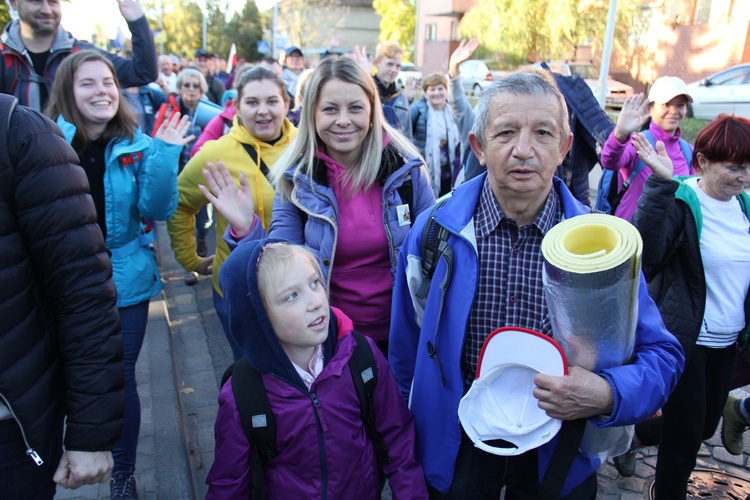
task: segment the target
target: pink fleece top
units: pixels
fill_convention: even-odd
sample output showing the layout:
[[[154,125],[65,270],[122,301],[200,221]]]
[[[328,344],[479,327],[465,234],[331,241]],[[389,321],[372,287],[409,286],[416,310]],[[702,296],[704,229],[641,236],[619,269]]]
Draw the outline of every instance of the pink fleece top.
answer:
[[[603,147],[601,155],[601,167],[611,170],[620,170],[620,185],[628,177],[638,161],[638,157],[630,138],[625,143],[621,143],[615,138],[613,130]],[[655,140],[664,142],[667,153],[674,165],[674,176],[691,174],[678,140],[682,137],[679,127],[675,135],[670,135],[652,121],[649,128]],[[641,196],[646,179],[653,173],[647,165],[634,179],[617,208],[614,215],[629,221],[637,208],[637,200]]]
[[[393,280],[390,271],[390,260],[389,245],[383,220],[382,189],[379,182],[350,196],[348,184],[344,183],[342,176],[346,169],[322,152],[317,152],[317,156],[325,162],[329,181],[337,201],[339,213],[338,231],[330,283],[330,303],[341,309],[354,321],[354,328],[378,342],[387,340],[389,331]]]

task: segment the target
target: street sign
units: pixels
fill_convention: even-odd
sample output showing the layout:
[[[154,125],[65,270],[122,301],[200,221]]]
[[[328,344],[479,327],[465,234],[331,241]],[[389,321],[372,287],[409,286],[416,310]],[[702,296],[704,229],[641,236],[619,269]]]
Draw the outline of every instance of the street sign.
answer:
[[[264,41],[258,41],[257,44],[257,52],[260,54],[266,54],[270,52],[270,47],[268,42]]]

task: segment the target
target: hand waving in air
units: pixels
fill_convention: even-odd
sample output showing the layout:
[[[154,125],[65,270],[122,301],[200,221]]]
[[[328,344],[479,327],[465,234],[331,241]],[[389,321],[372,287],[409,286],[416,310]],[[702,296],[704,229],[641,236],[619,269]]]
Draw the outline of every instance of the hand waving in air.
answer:
[[[656,151],[651,145],[646,138],[641,133],[632,135],[632,142],[639,157],[652,171],[655,176],[665,179],[672,179],[674,169],[673,164],[666,151],[665,144],[659,140],[656,144]]]
[[[184,146],[196,137],[192,134],[186,137],[185,136],[189,129],[190,125],[190,117],[186,115],[181,117],[179,112],[172,115],[169,119],[164,121],[158,129],[155,137],[167,143],[175,145]]]
[[[631,97],[625,99],[621,112],[618,117],[616,126],[614,132],[615,138],[622,143],[626,142],[630,135],[640,130],[640,129],[650,116],[649,102],[644,94],[639,93]]]
[[[216,164],[207,161],[207,167],[202,170],[208,187],[202,185],[198,186],[202,193],[225,218],[236,235],[243,236],[250,232],[255,221],[254,202],[248,181],[244,173],[239,174],[240,188],[236,185],[229,171],[221,160],[217,160]]]
[[[354,58],[364,66],[368,73],[368,74],[372,74],[373,66],[372,61],[368,58],[365,46],[354,45]]]
[[[450,78],[455,78],[460,74],[459,69],[459,65],[470,58],[478,47],[479,43],[477,39],[473,38],[469,40],[462,39],[457,47],[450,56],[448,73]]]
[[[117,0],[118,4],[121,14],[126,21],[134,21],[139,19],[145,15],[144,9],[141,5],[139,0]]]

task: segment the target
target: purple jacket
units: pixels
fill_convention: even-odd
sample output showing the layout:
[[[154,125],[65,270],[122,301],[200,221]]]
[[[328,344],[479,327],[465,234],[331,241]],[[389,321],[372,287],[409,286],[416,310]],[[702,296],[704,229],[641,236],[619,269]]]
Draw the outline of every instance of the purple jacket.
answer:
[[[265,466],[265,484],[269,499],[315,498],[375,500],[380,498],[380,484],[376,454],[361,419],[359,403],[348,364],[356,342],[351,334],[351,320],[333,308],[328,340],[324,343],[325,367],[308,392],[288,360],[279,358],[283,353],[275,337],[269,337],[270,324],[261,310],[253,275],[259,252],[266,240],[240,245],[225,262],[220,273],[220,281],[229,310],[232,335],[251,337],[256,349],[248,358],[261,373],[277,423],[276,456]],[[376,428],[385,441],[392,463],[383,466],[395,499],[427,499],[427,492],[422,468],[414,458],[415,439],[413,419],[398,388],[388,363],[372,341],[368,339],[375,358],[378,381],[371,400]],[[252,479],[249,467],[250,444],[244,431],[232,392],[230,378],[221,389],[215,429],[215,460],[207,478],[209,500],[252,498]],[[246,322],[238,319],[242,311],[247,315]],[[347,333],[336,339],[338,330]],[[267,353],[262,359],[258,355],[259,351]]]
[[[632,170],[637,165],[639,159],[630,138],[624,143],[620,143],[615,137],[613,129],[606,141],[601,152],[600,161],[602,168],[619,171],[619,184],[626,180]],[[667,153],[674,164],[674,176],[691,174],[691,170],[684,157],[679,141],[682,137],[679,128],[674,135],[670,135],[652,121],[649,125],[649,129],[656,141],[662,141],[665,145]],[[636,209],[638,199],[642,193],[645,182],[651,173],[650,167],[646,166],[639,173],[632,182],[616,210],[614,215],[629,221]]]

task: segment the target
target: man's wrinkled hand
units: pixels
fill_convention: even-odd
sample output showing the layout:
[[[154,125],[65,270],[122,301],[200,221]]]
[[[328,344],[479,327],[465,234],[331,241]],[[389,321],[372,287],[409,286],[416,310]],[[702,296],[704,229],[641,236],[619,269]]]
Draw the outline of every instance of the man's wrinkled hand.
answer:
[[[608,381],[599,375],[579,367],[574,366],[569,368],[569,374],[562,377],[540,374],[534,376],[534,382],[537,387],[533,390],[533,394],[539,401],[538,406],[546,412],[550,417],[562,420],[572,420],[591,417],[611,413],[614,406],[614,398],[612,389]]]

